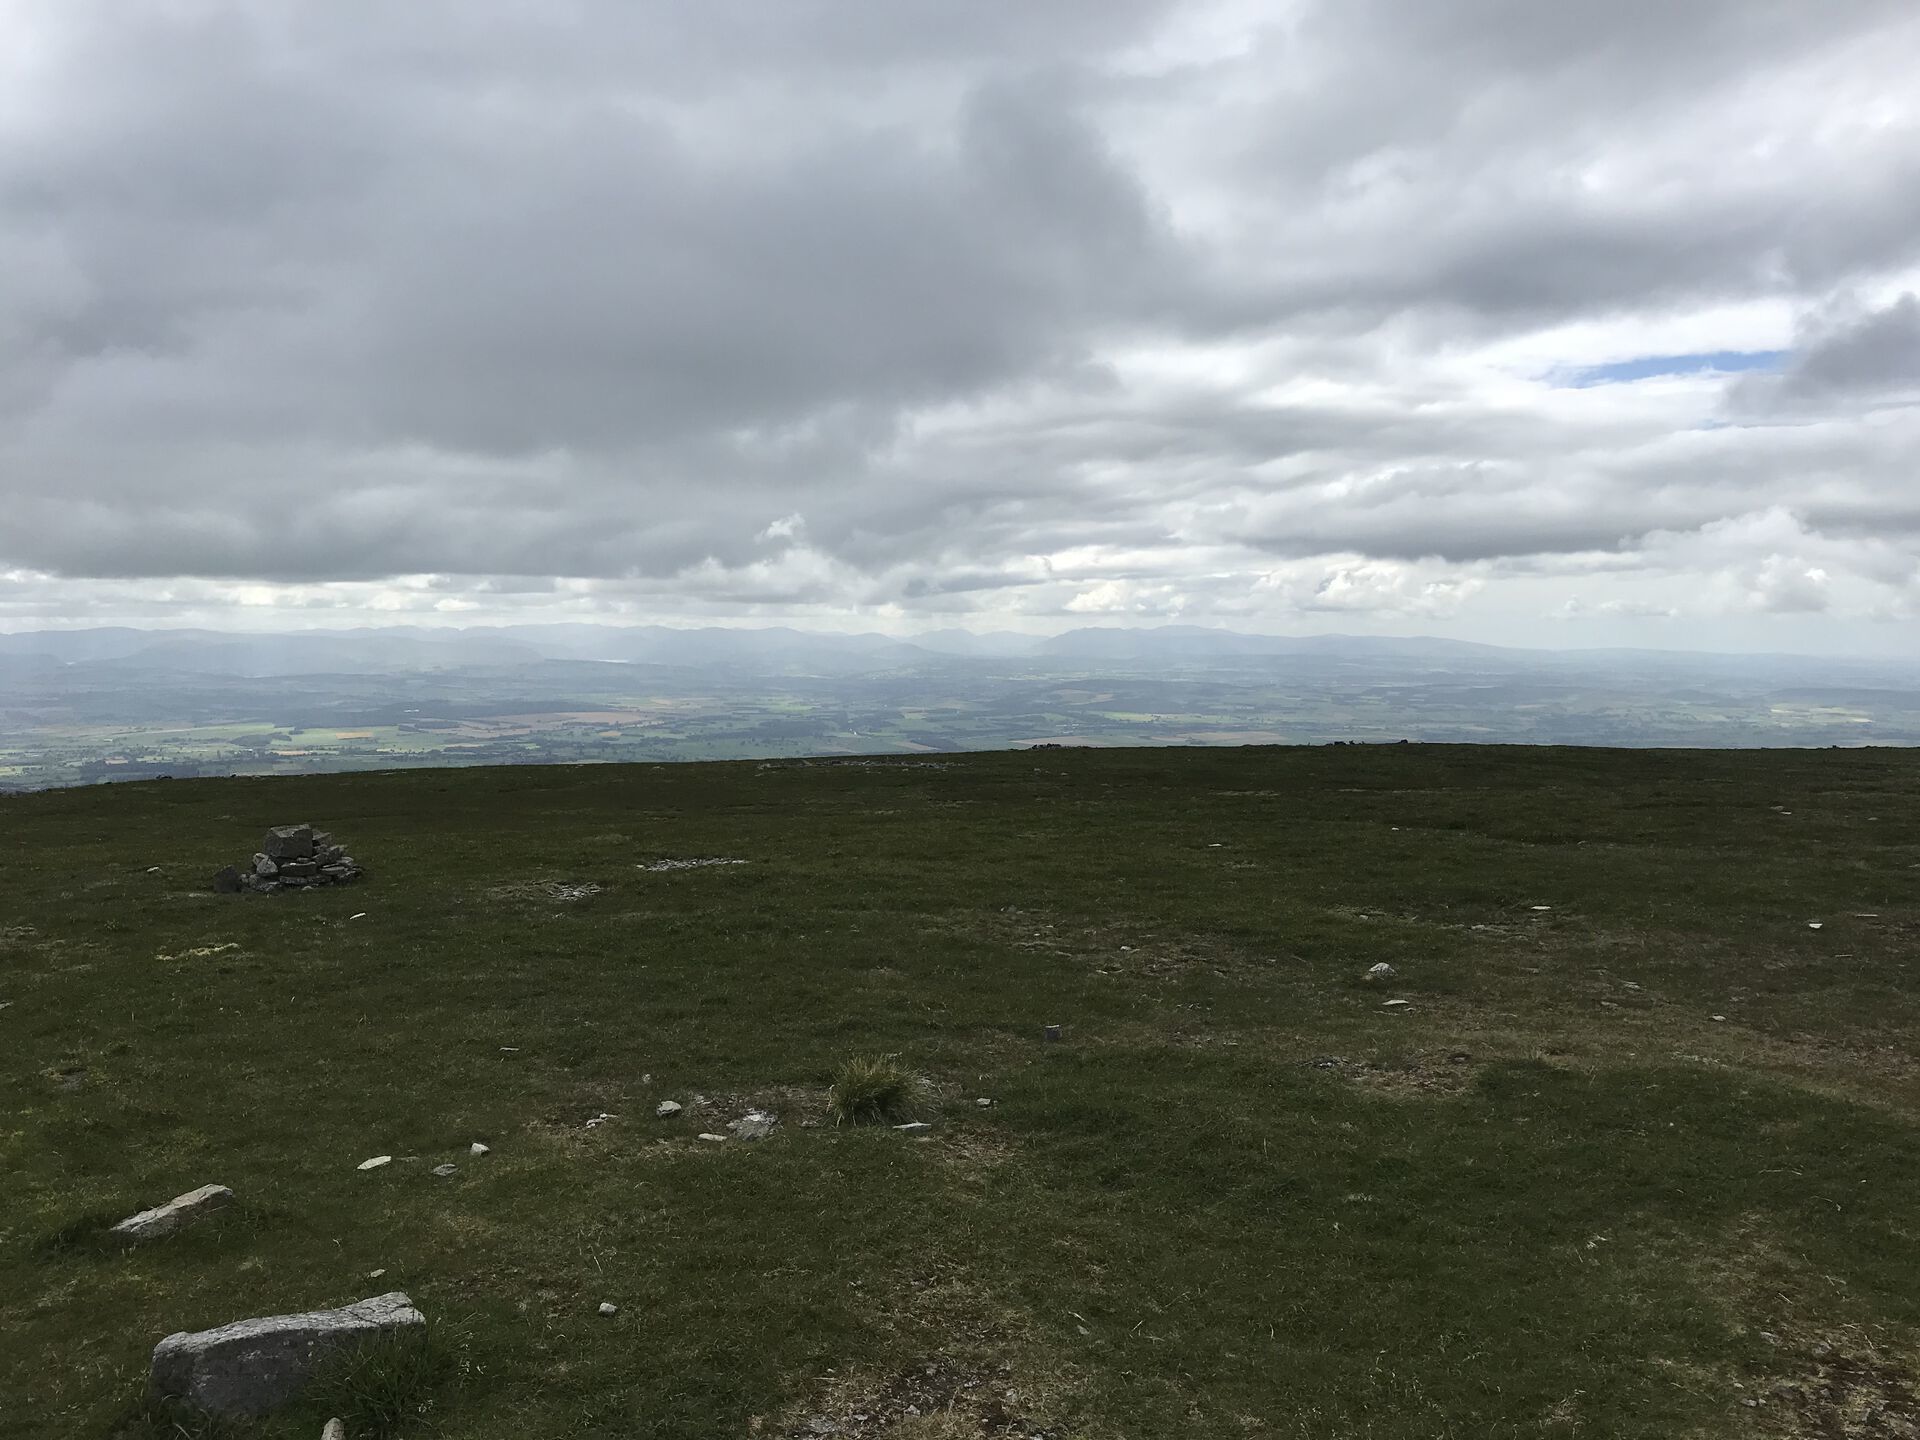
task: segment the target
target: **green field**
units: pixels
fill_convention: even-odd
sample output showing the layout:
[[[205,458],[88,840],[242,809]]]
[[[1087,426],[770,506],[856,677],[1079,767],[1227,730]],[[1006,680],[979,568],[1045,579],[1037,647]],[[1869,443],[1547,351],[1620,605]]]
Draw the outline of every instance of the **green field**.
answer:
[[[1074,751],[838,762],[502,768],[139,783],[0,797],[0,1437],[313,1436],[337,1412],[359,1437],[1314,1437],[1900,1437],[1920,1434],[1920,756],[1908,751],[1655,752],[1400,746]],[[404,1288],[432,1320],[430,1355],[389,1404],[339,1376],[277,1421],[217,1430],[142,1401],[147,1353],[167,1332],[343,1302]],[[370,876],[339,891],[221,898],[204,887],[269,825],[308,819],[339,834]],[[892,1054],[925,1078],[927,1137],[823,1122],[833,1067],[852,1054]],[[226,1215],[149,1247],[111,1243],[108,1222],[209,1181],[237,1191]],[[783,1121],[764,1142],[700,1141],[756,1105]],[[649,872],[672,857],[736,857],[747,865]]]

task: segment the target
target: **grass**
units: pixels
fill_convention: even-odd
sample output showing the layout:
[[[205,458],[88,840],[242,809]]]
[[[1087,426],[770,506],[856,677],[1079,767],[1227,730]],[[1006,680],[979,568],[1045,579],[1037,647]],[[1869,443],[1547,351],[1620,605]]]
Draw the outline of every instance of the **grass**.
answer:
[[[432,1354],[306,1397],[297,1415],[205,1435],[311,1437],[333,1412],[402,1437],[789,1436],[820,1420],[851,1436],[1619,1437],[1902,1436],[1920,1433],[1920,976],[1920,757],[1899,751],[1690,753],[1388,746],[1227,751],[1070,751],[887,762],[469,770],[131,785],[0,798],[0,1437],[109,1436],[141,1423],[146,1355],[166,1333],[406,1290],[433,1320]],[[271,824],[311,819],[343,836],[373,878],[340,891],[216,898],[200,887]],[[883,1056],[923,1079],[927,1138],[822,1121],[842,1056]],[[233,1186],[235,1205],[164,1242],[127,1249],[105,1232],[112,1220],[206,1182]],[[762,1142],[701,1142],[753,1107],[785,1121]],[[662,856],[731,856],[749,864],[656,873],[637,868]]]
[[[835,1124],[894,1124],[913,1119],[922,1088],[919,1078],[900,1064],[896,1056],[850,1056],[837,1067],[828,1094],[828,1111]]]

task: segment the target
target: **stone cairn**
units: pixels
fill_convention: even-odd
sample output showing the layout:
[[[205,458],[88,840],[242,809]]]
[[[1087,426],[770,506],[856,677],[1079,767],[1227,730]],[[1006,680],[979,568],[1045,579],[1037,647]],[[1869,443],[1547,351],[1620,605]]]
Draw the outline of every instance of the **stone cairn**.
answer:
[[[329,833],[304,824],[271,828],[266,834],[260,852],[256,853],[247,867],[227,866],[214,876],[214,889],[222,893],[238,893],[244,889],[263,894],[282,889],[348,883],[363,873],[355,861]]]

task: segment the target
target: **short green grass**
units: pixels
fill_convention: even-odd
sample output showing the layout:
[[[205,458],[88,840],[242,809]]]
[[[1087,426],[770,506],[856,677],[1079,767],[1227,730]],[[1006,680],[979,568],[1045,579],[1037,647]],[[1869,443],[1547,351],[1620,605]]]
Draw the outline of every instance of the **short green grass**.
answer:
[[[1920,975],[1920,757],[1901,751],[1694,753],[1386,746],[1222,751],[1057,751],[900,761],[468,770],[131,785],[0,799],[0,1437],[168,1435],[142,1393],[147,1353],[165,1333],[406,1289],[434,1322],[426,1351],[311,1394],[294,1416],[207,1434],[308,1437],[335,1405],[401,1437],[781,1437],[822,1419],[849,1436],[1591,1437],[1902,1436],[1920,1433]],[[335,830],[371,872],[363,885],[326,893],[218,898],[200,887],[271,824],[304,818]],[[847,1056],[887,1056],[922,1080],[927,1136],[831,1121],[829,1089]],[[209,1181],[235,1188],[234,1208],[161,1244],[126,1250],[104,1234],[118,1216]],[[784,1122],[762,1142],[699,1140],[755,1106]],[[658,857],[735,857],[749,864],[646,872]],[[602,886],[587,899],[556,900],[548,882]]]

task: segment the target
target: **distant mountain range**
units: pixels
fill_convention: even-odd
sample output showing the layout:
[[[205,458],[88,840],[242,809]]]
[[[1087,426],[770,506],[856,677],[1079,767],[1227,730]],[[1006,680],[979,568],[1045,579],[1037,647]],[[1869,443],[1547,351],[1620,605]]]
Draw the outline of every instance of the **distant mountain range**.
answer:
[[[72,667],[131,676],[137,672],[257,678],[309,675],[371,675],[517,667],[560,661],[655,665],[756,674],[838,676],[912,670],[978,661],[1036,662],[1053,666],[1216,666],[1281,661],[1423,671],[1434,667],[1491,671],[1568,670],[1672,676],[1696,672],[1827,682],[1920,684],[1920,661],[1628,650],[1527,650],[1438,638],[1336,635],[1276,636],[1194,626],[1080,628],[1052,636],[941,629],[908,640],[879,634],[807,631],[788,627],[677,627],[559,624],[464,628],[394,627],[266,633],[126,627],[0,633],[0,682],[40,677]]]

